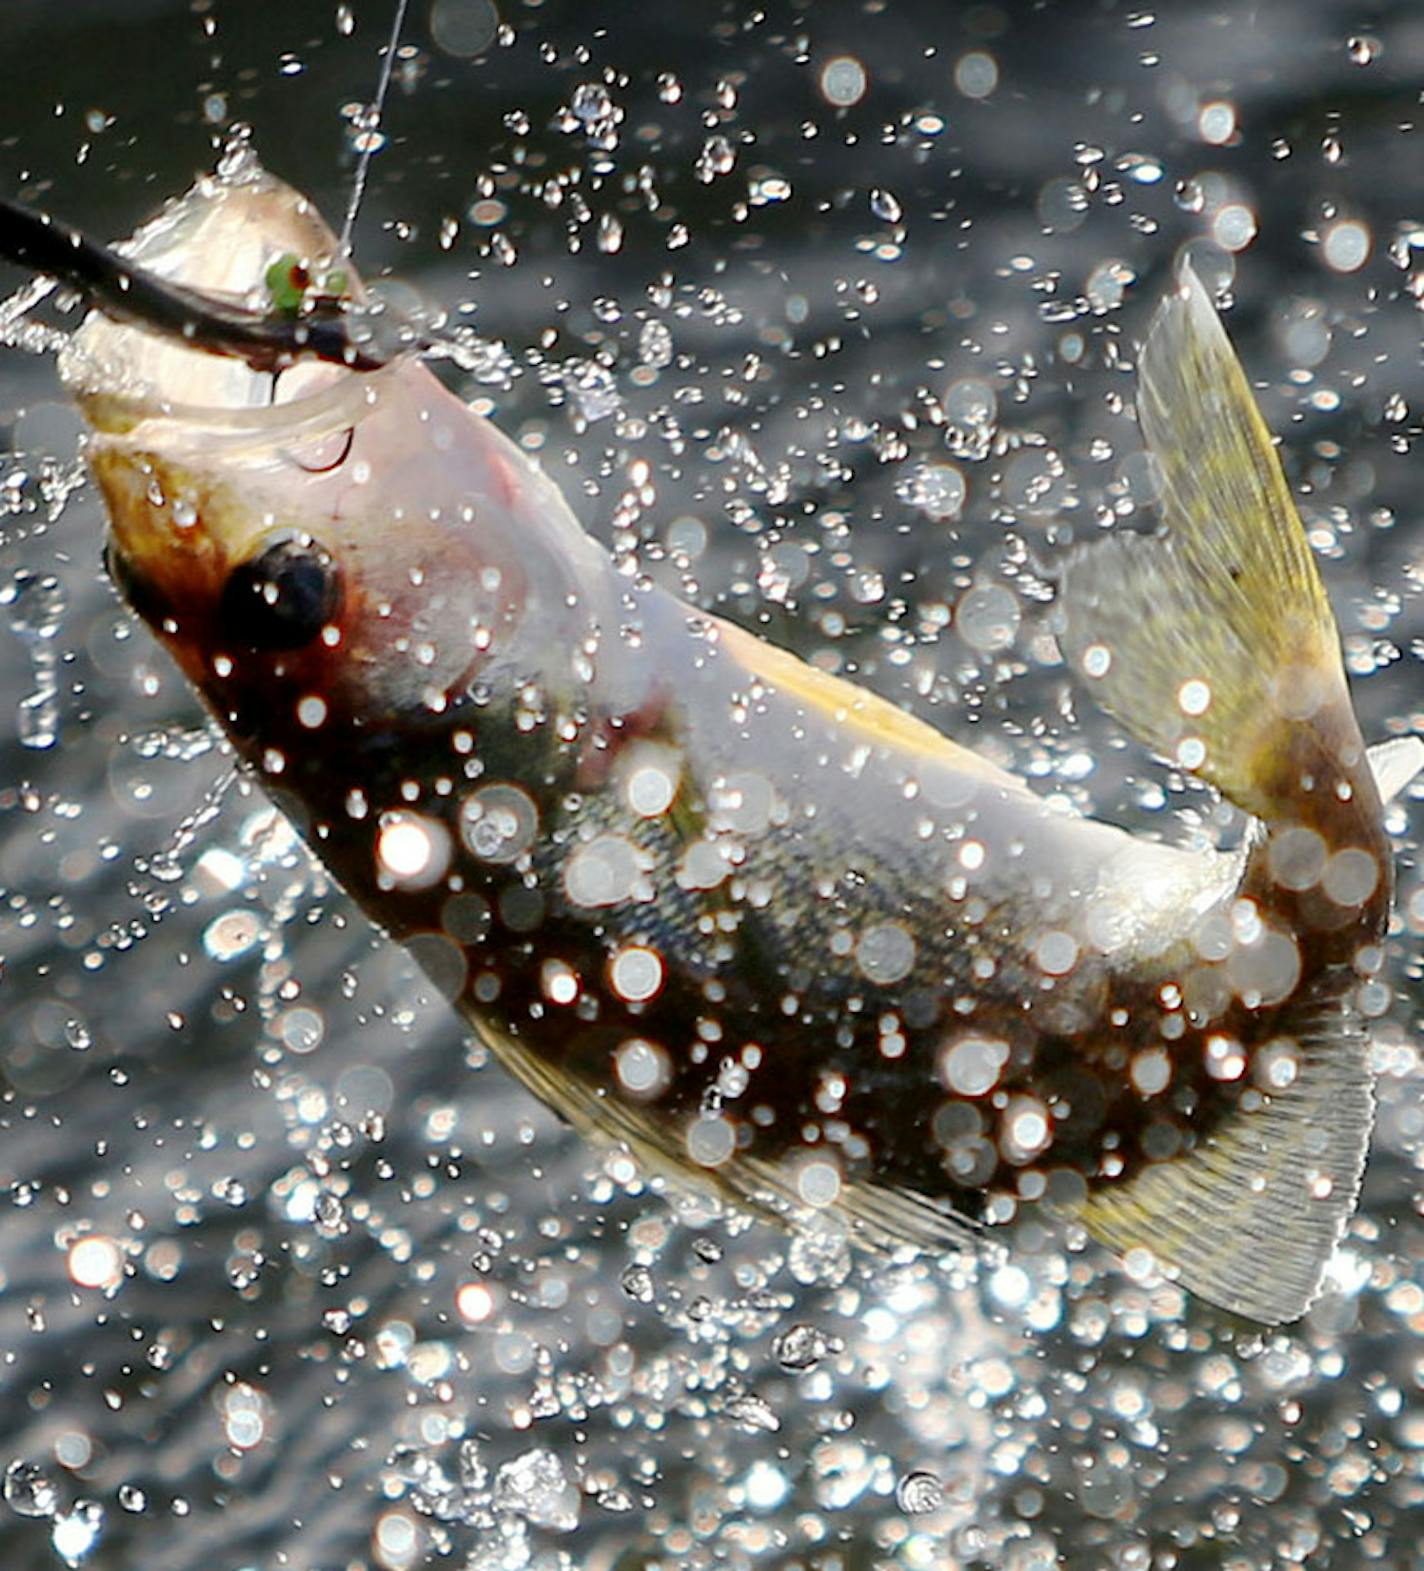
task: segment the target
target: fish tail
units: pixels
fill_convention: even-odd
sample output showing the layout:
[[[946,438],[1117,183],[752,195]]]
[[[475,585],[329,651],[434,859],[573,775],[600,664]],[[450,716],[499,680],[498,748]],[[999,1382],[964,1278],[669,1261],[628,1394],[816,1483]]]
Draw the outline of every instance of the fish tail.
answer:
[[[1242,1013],[1291,1055],[1292,1078],[1244,1095],[1206,1126],[1187,1150],[1121,1180],[1095,1183],[1076,1214],[1094,1236],[1121,1252],[1143,1249],[1206,1300],[1267,1323],[1294,1319],[1309,1306],[1357,1196],[1374,1114],[1366,1032],[1349,1004],[1351,961],[1360,945],[1377,942],[1387,913],[1390,861],[1380,802],[1419,766],[1421,748],[1409,740],[1369,758],[1349,699],[1336,624],[1274,445],[1221,323],[1200,281],[1185,268],[1154,320],[1140,359],[1138,417],[1160,487],[1162,532],[1115,537],[1081,550],[1068,563],[1060,588],[1060,638],[1065,654],[1102,706],[1154,751],[1212,784],[1266,827],[1245,869],[1241,892],[1257,896],[1263,916],[1299,941],[1302,975],[1294,995],[1259,1013]],[[1345,854],[1340,881],[1301,893],[1304,880],[1281,870],[1290,847],[1317,848],[1320,861]],[[1326,900],[1333,886],[1348,907],[1324,934],[1306,902]],[[1357,902],[1345,886],[1363,868]]]
[[[1101,706],[1157,753],[1214,785],[1229,799],[1266,822],[1300,818],[1301,778],[1323,763],[1332,775],[1368,777],[1364,749],[1347,692],[1336,624],[1277,453],[1222,324],[1196,274],[1186,267],[1156,314],[1139,361],[1138,417],[1159,485],[1164,530],[1155,536],[1119,535],[1079,551],[1066,565],[1059,596],[1063,650]]]

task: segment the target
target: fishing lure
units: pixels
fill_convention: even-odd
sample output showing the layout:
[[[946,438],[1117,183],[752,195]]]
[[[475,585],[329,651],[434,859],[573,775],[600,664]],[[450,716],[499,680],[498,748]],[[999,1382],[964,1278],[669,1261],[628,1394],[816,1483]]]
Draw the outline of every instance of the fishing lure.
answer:
[[[617,570],[534,462],[407,354],[370,366],[301,335],[304,281],[347,266],[318,215],[246,154],[181,198],[125,245],[124,265],[179,291],[189,319],[115,308],[103,293],[60,365],[91,426],[87,455],[110,516],[107,558],[119,589],[172,653],[251,768],[370,918],[406,945],[511,1071],[580,1129],[622,1142],[660,1171],[709,1179],[761,1206],[844,1215],[872,1242],[944,1247],[1029,1203],[1050,1206],[1121,1252],[1142,1250],[1204,1299],[1267,1322],[1302,1313],[1356,1200],[1372,1121],[1372,1090],[1357,990],[1382,964],[1393,869],[1380,807],[1424,762],[1415,737],[1366,753],[1346,687],[1334,620],[1267,430],[1207,294],[1187,270],[1159,308],[1139,360],[1139,423],[1162,476],[1162,534],[1109,539],[1070,558],[1058,592],[1061,646],[1089,692],[1136,737],[1246,810],[1253,824],[1238,852],[1176,848],[1053,809],[1018,779],[884,701]],[[204,306],[214,300],[291,364],[275,381]]]
[[[352,316],[341,306],[339,293],[312,296],[298,258],[278,258],[271,264],[266,281],[278,314],[254,310],[162,278],[97,243],[77,229],[18,203],[0,198],[0,256],[51,277],[80,293],[112,320],[172,334],[209,353],[239,357],[254,371],[277,372],[303,358],[324,358],[360,371],[377,368],[390,358],[375,345],[351,335]],[[344,284],[345,274],[337,268],[332,274]]]

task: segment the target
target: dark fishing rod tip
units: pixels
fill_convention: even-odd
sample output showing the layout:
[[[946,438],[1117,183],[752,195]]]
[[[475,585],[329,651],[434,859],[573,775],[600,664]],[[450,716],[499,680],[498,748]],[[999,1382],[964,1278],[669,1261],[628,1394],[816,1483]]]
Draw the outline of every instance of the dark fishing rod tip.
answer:
[[[388,350],[353,338],[351,311],[334,301],[323,301],[307,313],[262,313],[167,280],[131,262],[74,227],[12,200],[0,198],[0,257],[61,282],[111,319],[182,341],[187,346],[211,354],[240,359],[255,371],[275,373],[303,359],[317,359],[362,372],[378,370],[415,343]]]

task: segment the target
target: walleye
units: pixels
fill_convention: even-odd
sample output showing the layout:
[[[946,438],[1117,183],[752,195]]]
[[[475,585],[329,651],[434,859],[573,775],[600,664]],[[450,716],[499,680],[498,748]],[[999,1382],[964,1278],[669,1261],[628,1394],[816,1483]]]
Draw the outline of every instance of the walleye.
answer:
[[[1366,1032],[1355,994],[1381,966],[1393,877],[1381,806],[1424,762],[1415,737],[1367,754],[1348,695],[1332,615],[1270,438],[1211,302],[1188,270],[1157,311],[1139,365],[1139,422],[1163,478],[1163,533],[1106,540],[1070,558],[1059,590],[1060,643],[1086,687],[1139,741],[1210,783],[1253,817],[1240,851],[1184,850],[1052,809],[1021,781],[893,706],[615,568],[532,460],[408,355],[365,367],[306,358],[275,376],[204,351],[171,326],[90,314],[60,365],[91,426],[87,453],[111,521],[106,555],[117,586],[176,658],[241,755],[370,918],[407,946],[509,1069],[581,1130],[625,1143],[659,1171],[705,1176],[763,1208],[845,1214],[872,1243],[944,1247],[1030,1203],[1052,1207],[1121,1252],[1143,1251],[1202,1298],[1265,1322],[1302,1314],[1356,1200],[1373,1115]],[[176,201],[125,246],[126,264],[188,293],[276,319],[273,264],[319,279],[345,263],[320,217],[247,154]]]

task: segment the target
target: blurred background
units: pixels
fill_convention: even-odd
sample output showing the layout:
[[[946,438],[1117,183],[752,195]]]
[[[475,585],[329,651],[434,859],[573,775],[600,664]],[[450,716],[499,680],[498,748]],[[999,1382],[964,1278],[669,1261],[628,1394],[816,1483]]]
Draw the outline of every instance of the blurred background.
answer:
[[[1104,1254],[1027,1225],[990,1261],[872,1263],[651,1187],[571,1136],[471,1046],[404,957],[374,935],[212,741],[194,699],[101,577],[101,522],[51,360],[2,351],[0,392],[0,1562],[172,1571],[302,1568],[1083,1568],[1424,1567],[1424,1289],[1420,789],[1395,807],[1400,915],[1376,1009],[1382,1116],[1362,1205],[1318,1304],[1300,1325],[1268,1334],[1121,1274]],[[244,122],[262,159],[340,223],[360,145],[375,150],[354,234],[357,264],[398,302],[476,329],[487,351],[458,385],[556,474],[591,531],[684,594],[874,687],[1081,807],[1166,838],[1232,832],[1213,800],[1132,746],[1076,695],[1043,628],[1054,563],[1075,540],[1151,522],[1151,483],[1131,417],[1133,346],[1183,253],[1215,291],[1282,448],[1337,610],[1368,739],[1424,728],[1424,539],[1418,514],[1424,272],[1424,10],[1315,0],[1209,5],[848,3],[656,6],[564,0],[412,0],[379,127],[369,117],[392,5],[324,0],[6,0],[0,15],[0,190],[117,238],[186,187]]]

